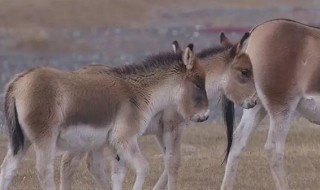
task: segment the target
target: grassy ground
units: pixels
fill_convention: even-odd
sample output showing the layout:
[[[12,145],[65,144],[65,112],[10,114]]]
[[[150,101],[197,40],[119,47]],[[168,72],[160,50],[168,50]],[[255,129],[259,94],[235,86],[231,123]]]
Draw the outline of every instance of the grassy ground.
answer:
[[[187,190],[204,189],[219,189],[223,177],[224,167],[221,163],[223,159],[223,154],[225,146],[225,137],[223,128],[220,126],[210,125],[206,124],[193,127],[186,130],[183,140],[182,152],[183,156],[181,169],[179,175],[179,189]],[[316,190],[320,188],[320,183],[319,179],[320,173],[320,159],[319,144],[320,129],[309,125],[306,121],[303,121],[292,127],[287,141],[286,150],[286,167],[288,174],[290,186],[292,190],[298,190],[305,189]],[[275,189],[271,174],[266,161],[265,153],[263,147],[266,137],[268,126],[262,126],[255,134],[247,150],[242,156],[236,185],[236,189],[247,190],[255,189],[264,190]],[[141,148],[151,164],[151,171],[150,175],[147,179],[144,189],[151,189],[162,172],[163,167],[161,155],[153,136],[141,138]],[[31,149],[25,158],[11,189],[29,189],[27,190],[39,189],[34,167],[34,151]],[[82,190],[95,188],[95,183],[85,167],[83,160],[77,171],[74,180],[73,188]],[[134,175],[130,170],[126,180],[125,189],[130,189],[133,183]],[[3,137],[0,146],[0,158],[2,159],[5,155],[7,142]],[[56,167],[56,183],[59,184],[59,158],[57,158]]]

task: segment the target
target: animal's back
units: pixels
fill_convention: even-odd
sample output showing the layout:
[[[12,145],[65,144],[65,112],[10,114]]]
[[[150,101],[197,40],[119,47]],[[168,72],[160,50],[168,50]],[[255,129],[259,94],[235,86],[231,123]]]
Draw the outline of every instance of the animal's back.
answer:
[[[39,125],[44,122],[48,122],[48,117],[51,121],[51,123],[64,126],[76,125],[80,123],[85,124],[90,124],[94,126],[106,125],[111,122],[123,102],[127,100],[127,85],[120,79],[107,75],[88,75],[69,72],[51,68],[39,68],[27,74],[16,82],[15,91],[15,97],[17,104],[17,109],[19,114],[28,124]],[[36,120],[34,115],[40,115]]]
[[[85,67],[84,67],[75,71],[75,72],[79,73],[90,74],[102,74],[107,72],[111,70],[109,69],[112,69],[112,67],[105,65],[90,65]]]

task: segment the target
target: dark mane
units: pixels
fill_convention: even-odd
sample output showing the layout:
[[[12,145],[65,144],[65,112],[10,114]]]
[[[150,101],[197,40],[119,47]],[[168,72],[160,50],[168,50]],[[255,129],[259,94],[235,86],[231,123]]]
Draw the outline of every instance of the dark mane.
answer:
[[[197,56],[199,59],[203,59],[211,56],[222,52],[230,48],[232,46],[228,47],[216,46],[215,47],[211,47],[203,50],[198,53],[197,52]]]
[[[120,74],[126,74],[124,75],[131,74],[139,74],[158,71],[160,70],[172,68],[181,69],[183,68],[182,55],[171,52],[164,52],[162,53],[156,54],[149,56],[139,63],[135,63],[127,65],[125,65],[113,68],[112,71],[117,73]]]

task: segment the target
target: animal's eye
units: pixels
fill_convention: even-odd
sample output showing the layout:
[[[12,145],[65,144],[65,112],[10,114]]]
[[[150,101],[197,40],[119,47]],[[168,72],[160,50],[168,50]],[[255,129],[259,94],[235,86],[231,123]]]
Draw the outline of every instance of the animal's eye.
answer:
[[[196,76],[192,82],[194,84],[196,88],[201,89],[205,88],[205,82],[204,78],[200,77],[201,76]]]
[[[199,83],[195,83],[193,84],[197,87],[195,88],[201,89],[202,85]]]
[[[240,71],[242,76],[248,78],[250,77],[250,71],[247,69],[243,69]]]

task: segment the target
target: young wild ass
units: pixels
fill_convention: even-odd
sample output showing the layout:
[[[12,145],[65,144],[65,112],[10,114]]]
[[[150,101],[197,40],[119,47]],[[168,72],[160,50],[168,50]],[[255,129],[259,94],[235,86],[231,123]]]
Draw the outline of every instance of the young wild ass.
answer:
[[[104,74],[96,75],[64,71],[52,68],[43,68],[33,69],[18,75],[8,84],[5,97],[5,115],[7,120],[10,142],[7,154],[1,166],[0,183],[1,190],[8,189],[10,183],[22,158],[29,146],[33,143],[36,154],[36,167],[41,189],[55,190],[54,175],[54,163],[55,153],[59,150],[64,150],[74,153],[89,152],[88,159],[88,167],[103,189],[110,189],[110,185],[104,170],[103,150],[106,144],[110,145],[115,157],[132,165],[137,175],[133,190],[142,190],[144,180],[148,173],[148,163],[140,151],[136,138],[145,131],[151,118],[160,111],[171,105],[177,106],[177,110],[184,118],[199,122],[206,120],[209,116],[208,103],[205,87],[205,72],[198,62],[192,50],[193,45],[190,44],[183,54],[165,53],[150,57],[140,64],[113,68]]]
[[[234,143],[230,151],[221,190],[233,190],[238,164],[240,159],[240,155],[244,150],[250,139],[253,132],[264,117],[268,114],[270,119],[270,127],[265,147],[270,167],[275,183],[277,189],[282,190],[290,190],[284,168],[284,159],[285,141],[296,110],[301,115],[313,123],[320,124],[320,36],[320,28],[310,26],[290,20],[284,19],[276,19],[264,23],[254,28],[251,32],[250,38],[248,39],[246,52],[252,61],[253,71],[255,78],[255,84],[260,102],[255,108],[248,110],[244,110],[242,118],[234,135]]]
[[[256,104],[256,100],[251,66],[247,56],[242,51],[242,43],[248,36],[244,35],[241,41],[234,45],[230,45],[223,33],[221,35],[221,42],[223,47],[216,47],[203,50],[198,55],[200,63],[204,66],[206,74],[206,87],[208,99],[225,95],[230,99],[240,105],[246,108],[251,108]],[[161,111],[152,119],[143,135],[155,134],[162,150],[164,154],[165,169],[154,188],[154,190],[162,190],[167,186],[168,190],[176,189],[178,169],[180,165],[180,159],[181,155],[180,150],[182,133],[185,127],[189,125],[189,121],[183,118],[177,111],[176,107],[172,106]],[[65,187],[69,186],[72,175],[82,156],[78,155],[71,160],[71,158],[65,160],[62,165],[67,165],[66,169],[62,171],[61,186]],[[227,150],[230,150],[233,125],[233,107],[231,102],[222,96],[222,102],[224,106],[225,118],[227,125],[227,129],[229,144]],[[112,174],[113,184],[122,184],[125,176],[125,164],[121,159],[118,161],[114,159],[112,162],[113,169]],[[100,74],[112,68],[111,67],[100,65],[92,65],[76,71],[82,73]],[[181,54],[183,53],[176,41],[173,44],[174,53]]]

